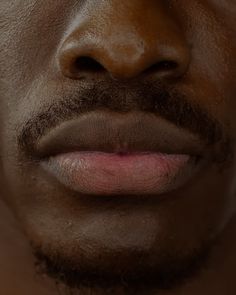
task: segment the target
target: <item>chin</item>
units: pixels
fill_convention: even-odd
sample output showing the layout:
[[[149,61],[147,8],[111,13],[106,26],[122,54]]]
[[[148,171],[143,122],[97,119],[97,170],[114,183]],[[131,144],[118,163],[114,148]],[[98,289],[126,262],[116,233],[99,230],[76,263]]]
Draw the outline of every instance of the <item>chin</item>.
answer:
[[[138,199],[130,196],[126,198],[117,196],[115,200],[111,198],[98,199],[93,196],[79,197],[76,193],[67,202],[44,208],[36,208],[33,213],[34,218],[30,219],[25,215],[24,227],[32,246],[40,272],[48,275],[55,280],[62,283],[71,288],[111,288],[126,287],[131,289],[140,288],[172,289],[195,277],[207,264],[208,258],[221,232],[219,221],[216,215],[206,220],[208,227],[199,216],[199,211],[191,209],[185,209],[189,202],[189,198],[177,194],[170,200],[165,199],[161,200],[148,196]],[[71,205],[80,200],[80,208]]]
[[[121,288],[128,290],[146,290],[150,289],[161,290],[172,290],[184,284],[188,281],[199,275],[207,265],[208,260],[212,249],[216,242],[212,240],[205,243],[195,249],[183,249],[179,252],[175,252],[168,249],[153,249],[145,250],[141,248],[115,249],[102,248],[98,245],[87,244],[86,249],[81,249],[79,245],[75,248],[68,249],[64,246],[60,246],[51,244],[38,245],[32,241],[32,248],[35,256],[37,268],[37,273],[41,275],[46,275],[58,283],[72,289],[82,290],[84,288],[108,290],[112,288],[116,289]]]

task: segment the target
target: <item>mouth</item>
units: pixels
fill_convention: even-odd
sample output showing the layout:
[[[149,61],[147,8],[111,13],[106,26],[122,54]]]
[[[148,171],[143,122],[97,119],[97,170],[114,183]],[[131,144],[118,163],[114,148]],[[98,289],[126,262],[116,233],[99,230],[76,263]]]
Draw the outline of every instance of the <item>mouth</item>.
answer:
[[[99,111],[86,114],[78,118],[63,123],[52,130],[37,143],[36,152],[40,158],[41,167],[48,173],[54,176],[58,181],[69,189],[80,193],[94,195],[140,195],[144,194],[157,195],[166,193],[180,187],[193,177],[201,166],[203,157],[204,143],[195,135],[153,115],[137,112],[122,114]]]

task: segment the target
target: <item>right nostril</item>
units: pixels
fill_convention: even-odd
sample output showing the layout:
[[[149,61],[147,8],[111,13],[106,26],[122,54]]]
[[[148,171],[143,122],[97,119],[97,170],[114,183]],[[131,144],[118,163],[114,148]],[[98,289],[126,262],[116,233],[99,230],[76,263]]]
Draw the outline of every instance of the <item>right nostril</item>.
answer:
[[[75,60],[73,65],[74,71],[74,72],[81,73],[92,73],[103,72],[105,69],[101,64],[92,58],[84,56],[85,57],[80,57]]]

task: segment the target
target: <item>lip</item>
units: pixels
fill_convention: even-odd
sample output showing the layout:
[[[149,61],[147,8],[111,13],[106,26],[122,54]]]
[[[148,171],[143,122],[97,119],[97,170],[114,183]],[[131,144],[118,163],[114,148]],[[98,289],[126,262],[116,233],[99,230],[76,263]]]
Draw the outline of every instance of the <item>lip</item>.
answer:
[[[89,112],[74,119],[62,123],[51,130],[37,142],[34,152],[37,157],[41,158],[45,158],[63,153],[77,151],[96,151],[112,153],[150,152],[170,154],[186,154],[194,156],[201,156],[207,146],[198,136],[184,129],[179,128],[173,124],[161,118],[154,115],[141,112],[132,112],[125,114],[105,111]]]
[[[176,188],[186,181],[191,174],[190,173],[194,168],[194,161],[189,155],[172,155],[153,153],[136,153],[122,155],[112,153],[90,152],[74,152],[59,155],[51,158],[47,161],[43,162],[43,167],[57,178],[60,182],[73,190],[84,194],[97,195],[106,195],[127,194],[131,195],[152,194],[159,194],[167,192]]]
[[[162,119],[145,113],[136,113],[120,114],[101,111],[85,114],[79,118],[65,122],[53,129],[37,143],[36,152],[41,159],[42,168],[55,177],[58,181],[70,189],[84,194],[101,195],[128,194],[134,195],[149,194],[162,194],[180,187],[192,177],[199,168],[199,160],[204,149],[204,144],[196,135],[181,129]]]

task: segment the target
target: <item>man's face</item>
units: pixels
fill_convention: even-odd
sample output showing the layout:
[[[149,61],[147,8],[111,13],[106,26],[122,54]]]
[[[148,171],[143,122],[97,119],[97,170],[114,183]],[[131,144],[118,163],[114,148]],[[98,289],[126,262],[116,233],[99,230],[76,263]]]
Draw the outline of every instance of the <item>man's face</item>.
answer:
[[[104,281],[117,284],[122,280],[134,284],[149,280],[169,285],[176,280],[195,270],[231,218],[235,207],[236,175],[234,159],[236,126],[235,65],[236,4],[235,0],[123,1],[27,0],[1,0],[0,11],[1,172],[5,199],[19,219],[39,258],[45,261],[51,274],[65,280],[70,285]]]

